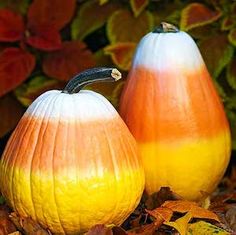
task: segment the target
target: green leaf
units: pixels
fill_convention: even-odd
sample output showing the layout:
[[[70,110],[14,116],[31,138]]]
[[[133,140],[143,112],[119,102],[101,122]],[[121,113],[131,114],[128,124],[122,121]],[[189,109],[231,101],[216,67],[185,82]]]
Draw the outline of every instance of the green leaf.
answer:
[[[5,202],[5,200],[3,196],[0,196],[0,205],[4,204]]]
[[[49,90],[56,89],[60,89],[64,87],[64,83],[58,81],[44,76],[38,76],[33,78],[27,83],[23,84],[20,86],[14,91],[17,98],[23,105],[27,107],[28,106],[40,95],[45,92]]]
[[[130,2],[131,8],[134,13],[135,17],[137,17],[145,8],[148,5],[149,1],[150,0],[130,0]]]
[[[79,7],[77,14],[77,15],[74,19],[71,26],[71,35],[73,40],[77,39],[81,40],[94,31],[98,29],[104,25],[110,16],[115,10],[120,9],[120,5],[115,3],[108,3],[103,5],[99,5],[99,1],[93,0],[85,3]]]
[[[114,65],[112,61],[110,56],[109,55],[105,53],[104,49],[103,48],[101,49],[97,51],[95,51],[97,52],[92,55],[94,55],[95,63],[96,61],[96,66],[110,66]]]
[[[230,86],[235,90],[236,90],[236,58],[233,58],[229,64],[228,63],[227,70],[227,80]]]
[[[106,47],[104,49],[105,54],[111,55],[111,57],[114,63],[121,69],[126,71],[130,69],[132,61],[133,56],[137,45],[136,43],[128,42],[122,42],[114,44],[113,44]]]
[[[153,17],[151,13],[147,11],[142,12],[139,16],[135,18],[131,12],[127,10],[123,9],[115,12],[112,15],[108,20],[107,29],[108,38],[112,44],[119,42],[138,42],[142,37],[153,29]]]
[[[226,109],[227,116],[229,120],[230,124],[231,133],[232,143],[232,149],[236,150],[236,112],[235,112],[232,110]],[[233,99],[232,102],[236,102],[236,96],[234,101]]]
[[[4,1],[0,1],[0,8],[7,8],[11,10],[22,14],[25,15],[28,9],[29,3],[31,1],[27,0],[2,0]]]
[[[219,34],[207,38],[200,41],[199,46],[201,53],[210,73],[213,77],[213,78],[217,78],[218,76],[221,72],[224,67],[228,64],[231,59],[233,55],[233,48],[229,43],[225,34]]]
[[[181,17],[180,25],[181,29],[187,31],[193,28],[205,25],[213,22],[220,18],[220,17],[222,13],[218,10],[214,10],[210,9],[203,4],[199,3],[192,3],[190,4],[182,10]]]
[[[228,35],[228,38],[232,45],[236,46],[236,27],[232,29],[231,29]]]
[[[228,30],[232,28],[235,24],[234,18],[233,20],[232,17],[228,16],[226,16],[222,21],[221,26],[221,30]]]
[[[204,221],[200,221],[195,223],[189,224],[188,229],[187,235],[210,235],[214,234],[221,235],[231,235],[228,232],[216,226],[211,224]]]
[[[99,0],[99,4],[102,5],[108,2],[110,0]]]

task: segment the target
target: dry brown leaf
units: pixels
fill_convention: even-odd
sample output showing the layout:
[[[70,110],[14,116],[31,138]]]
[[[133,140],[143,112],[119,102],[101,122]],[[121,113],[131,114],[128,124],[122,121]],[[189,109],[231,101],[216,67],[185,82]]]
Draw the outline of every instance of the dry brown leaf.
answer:
[[[156,225],[153,223],[149,224],[147,224],[140,227],[139,228],[128,231],[128,235],[152,235],[154,234],[156,229]]]
[[[236,231],[236,205],[233,206],[229,209],[227,211],[225,215],[225,218],[228,223],[230,227],[233,231]]]
[[[173,211],[171,209],[164,207],[161,207],[157,208],[151,211],[150,210],[146,210],[148,214],[155,218],[156,219],[155,222],[156,225],[160,225],[164,222],[168,222],[171,218],[173,214]]]
[[[194,218],[200,218],[207,219],[211,219],[219,222],[219,219],[217,215],[213,212],[203,208],[199,206],[198,205],[196,202],[192,202],[183,200],[178,200],[176,201],[166,201],[162,206],[162,207],[166,207],[174,211],[175,212],[183,213],[190,212]]]
[[[113,235],[112,229],[107,227],[103,224],[98,224],[94,226],[85,234],[88,235]]]
[[[161,188],[158,192],[154,193],[153,194],[149,196],[150,195],[144,195],[145,199],[145,205],[148,210],[152,210],[156,208],[161,206],[165,201],[170,200],[175,200],[180,199],[182,198],[178,195],[171,191],[169,187],[161,187]]]
[[[13,223],[14,223],[18,230],[22,231],[22,233],[29,235],[50,235],[50,233],[46,230],[44,229],[38,224],[30,218],[22,218],[16,213],[14,212],[10,214],[10,218]]]

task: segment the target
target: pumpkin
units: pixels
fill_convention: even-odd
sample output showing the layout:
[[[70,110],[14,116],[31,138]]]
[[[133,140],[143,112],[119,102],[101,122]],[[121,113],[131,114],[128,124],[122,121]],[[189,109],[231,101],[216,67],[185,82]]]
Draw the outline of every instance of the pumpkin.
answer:
[[[223,107],[201,55],[193,39],[186,33],[167,23],[163,23],[157,28],[143,37],[137,47],[127,82],[121,96],[119,111],[123,119],[138,142],[138,147],[141,155],[146,177],[145,191],[149,194],[156,192],[162,187],[169,187],[183,198],[190,200],[200,200],[203,196],[213,192],[223,175],[229,162],[231,145],[229,125]]]
[[[81,73],[69,82],[63,91],[57,90],[47,91],[37,98],[28,108],[9,139],[0,162],[0,189],[10,206],[22,217],[30,217],[45,228],[49,229],[54,234],[75,234],[84,232],[97,223],[120,225],[136,207],[142,194],[144,186],[144,173],[137,154],[136,141],[117,112],[105,97],[92,91],[80,89],[87,84],[96,81],[120,79],[121,75],[118,70],[109,68],[94,68]]]

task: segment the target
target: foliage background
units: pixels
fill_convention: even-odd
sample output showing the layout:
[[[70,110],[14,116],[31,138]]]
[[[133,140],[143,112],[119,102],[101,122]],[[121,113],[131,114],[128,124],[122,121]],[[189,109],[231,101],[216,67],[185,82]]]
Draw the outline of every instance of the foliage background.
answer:
[[[79,0],[69,0],[65,1],[55,0],[0,0],[0,127],[1,151],[15,126],[29,104],[38,96],[47,90],[54,89],[61,89],[69,79],[77,73],[87,68],[95,66],[116,66],[122,71],[124,79],[117,83],[104,83],[91,85],[85,89],[92,89],[99,92],[105,96],[117,107],[120,93],[131,64],[132,57],[138,42],[142,36],[151,31],[163,21],[174,24],[191,35],[197,43],[224,104],[231,127],[233,143],[233,149],[236,150],[236,29],[236,0],[204,0],[200,1],[182,0]]]

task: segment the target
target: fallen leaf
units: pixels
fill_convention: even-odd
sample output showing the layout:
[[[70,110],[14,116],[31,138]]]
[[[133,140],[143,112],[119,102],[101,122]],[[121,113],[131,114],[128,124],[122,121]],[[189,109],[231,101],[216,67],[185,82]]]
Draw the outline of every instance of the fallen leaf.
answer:
[[[51,233],[44,229],[37,223],[30,218],[29,217],[25,218],[19,217],[18,214],[14,213],[11,213],[10,216],[11,221],[14,223],[18,230],[22,231],[23,234],[32,235],[51,235]]]
[[[142,226],[138,228],[127,231],[128,235],[154,235],[156,229],[156,225],[153,223],[149,224],[147,224]]]
[[[115,44],[109,45],[106,47],[104,49],[105,54],[110,55],[111,55],[112,60],[114,63],[116,65],[121,69],[126,71],[130,69],[131,68],[132,60],[137,44],[132,42],[121,42]]]
[[[23,50],[19,48],[15,48],[11,47],[13,48],[7,48],[3,50],[0,54],[0,96],[1,96],[14,89],[15,88],[25,80],[27,79],[27,78],[31,73],[34,68],[35,64],[35,59],[33,55],[28,52]]]
[[[22,234],[18,231],[16,231],[12,233],[7,234],[10,235],[20,235]]]
[[[114,12],[109,19],[107,25],[107,32],[108,38],[112,44],[119,42],[139,42],[142,37],[153,29],[153,23],[154,23],[152,14],[151,13],[147,11],[143,11],[138,17],[134,17],[132,13],[128,10],[123,9]]]
[[[186,213],[183,217],[182,217],[172,222],[173,221],[165,222],[164,223],[164,224],[172,227],[176,229],[180,234],[181,235],[186,235],[188,228],[188,224],[192,217],[191,212]]]
[[[113,235],[112,229],[105,226],[106,225],[100,224],[98,224],[94,226],[85,234],[88,235]]]
[[[64,81],[66,81],[70,80],[73,76],[82,71],[89,68],[93,67],[95,64],[94,58],[93,57],[91,51],[87,49],[85,44],[79,41],[67,41],[69,42],[64,42],[61,49],[56,51],[51,52],[51,53],[45,56],[42,66],[43,66],[43,70],[49,77]]]
[[[210,235],[214,234],[221,235],[231,235],[228,232],[216,226],[211,224],[204,221],[200,221],[195,223],[189,224],[188,229],[187,235]]]
[[[227,211],[225,215],[226,220],[228,223],[230,227],[233,231],[236,231],[236,205],[233,206],[227,210]]]
[[[112,231],[113,235],[128,235],[125,230],[120,227],[116,226],[114,226],[113,228],[112,226]]]
[[[76,2],[75,0],[68,0],[64,1],[58,0],[34,0],[30,6],[28,10],[28,24],[29,28],[35,28],[33,29],[43,26],[49,26],[53,27],[53,29],[57,30],[61,30],[71,19],[74,13]]]
[[[173,214],[173,211],[171,209],[164,207],[161,207],[157,208],[153,210],[146,210],[148,214],[155,218],[155,222],[154,222],[159,228],[163,223],[164,222],[169,222]]]
[[[16,228],[9,218],[8,208],[4,207],[6,206],[1,206],[0,209],[0,234],[3,235],[9,235],[7,234],[12,233],[16,231]]]
[[[172,191],[171,191],[169,187],[161,187],[161,188],[158,192],[151,194],[153,195],[148,195],[144,194],[145,205],[148,210],[152,210],[161,206],[165,201],[172,200],[180,200],[181,198],[180,196],[176,194]]]
[[[224,67],[228,64],[231,59],[232,58],[234,49],[233,48],[228,42],[227,36],[226,35],[222,33],[222,34],[215,35],[200,41],[199,46],[201,53],[209,71],[213,78],[217,78],[221,72]]]
[[[180,28],[185,31],[189,31],[188,30],[196,27],[205,25],[213,22],[220,18],[220,17],[222,13],[218,10],[214,10],[210,9],[203,4],[199,3],[190,3],[188,6],[183,9],[181,15]]]
[[[39,76],[32,78],[30,81],[21,85],[17,88],[16,88],[14,92],[17,98],[23,105],[27,107],[28,106],[40,95],[45,92],[49,90],[58,89],[62,89],[65,85],[66,84],[57,80],[48,78],[44,76]]]
[[[211,219],[219,222],[219,219],[216,214],[210,211],[199,206],[198,205],[196,202],[192,202],[183,200],[177,200],[175,201],[167,201],[164,203],[163,203],[161,207],[165,207],[170,209],[175,212],[183,213],[190,212],[192,216],[192,217],[197,218]]]
[[[0,129],[0,137],[2,137],[9,132],[14,129],[18,122],[22,116],[25,110],[22,106],[12,95],[9,94],[2,97],[1,96],[0,103],[0,114],[1,112],[0,119],[0,124],[1,122]],[[3,202],[3,198],[1,198],[1,202]]]
[[[0,9],[0,41],[8,42],[12,42],[20,40],[22,38],[25,28],[22,16],[9,10],[5,9]]]
[[[135,17],[137,17],[145,8],[148,5],[149,1],[150,0],[130,0],[130,2],[131,8],[134,13]]]
[[[83,40],[87,35],[103,26],[113,12],[120,8],[120,5],[114,2],[100,6],[97,0],[94,0],[86,2],[79,7],[77,15],[74,19],[71,25],[71,31],[72,39],[76,39]]]

